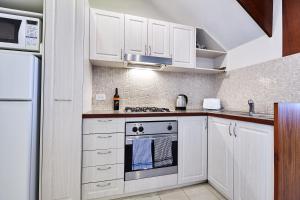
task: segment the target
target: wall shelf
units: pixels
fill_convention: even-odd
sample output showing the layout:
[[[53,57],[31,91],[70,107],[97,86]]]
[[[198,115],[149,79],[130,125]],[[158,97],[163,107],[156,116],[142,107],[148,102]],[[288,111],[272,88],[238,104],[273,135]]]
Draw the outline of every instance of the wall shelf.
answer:
[[[225,55],[228,53],[224,51],[213,50],[203,49],[201,49],[197,48],[196,51],[196,53],[197,57],[210,58],[214,58]]]

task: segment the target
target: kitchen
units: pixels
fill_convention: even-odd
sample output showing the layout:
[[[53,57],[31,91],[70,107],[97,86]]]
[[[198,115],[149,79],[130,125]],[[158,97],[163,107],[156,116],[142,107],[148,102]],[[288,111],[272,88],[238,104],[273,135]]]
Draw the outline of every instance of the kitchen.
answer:
[[[0,41],[0,59],[0,112],[4,136],[0,155],[5,164],[1,168],[0,199],[50,200],[55,199],[89,200],[116,199],[250,199],[264,200],[299,199],[297,172],[293,166],[299,166],[297,150],[299,142],[297,129],[299,106],[290,102],[300,102],[298,81],[300,44],[298,15],[294,8],[300,8],[299,3],[294,1],[266,0],[264,4],[259,2],[254,6],[246,0],[216,1],[189,1],[89,0],[31,0],[26,3],[18,0],[9,1],[1,0],[0,5]],[[23,111],[13,103],[30,103],[30,110]],[[28,77],[19,72],[22,65],[31,69]],[[19,113],[32,115],[25,139],[25,124],[29,118]],[[37,60],[27,64],[22,58]],[[10,180],[19,181],[17,185],[8,184]],[[20,95],[27,89],[30,97]],[[16,150],[7,157],[7,152],[12,148]],[[11,130],[11,123],[21,124]],[[24,138],[16,142],[18,134]],[[10,46],[16,43],[20,46]],[[17,171],[21,173],[13,175]]]

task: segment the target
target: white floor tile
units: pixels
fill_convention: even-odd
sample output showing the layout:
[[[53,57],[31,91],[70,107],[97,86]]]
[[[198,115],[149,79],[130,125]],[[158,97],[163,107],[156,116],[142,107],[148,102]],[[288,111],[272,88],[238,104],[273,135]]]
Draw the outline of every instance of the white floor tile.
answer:
[[[164,191],[156,193],[152,193],[143,195],[135,196],[122,199],[118,199],[121,200],[226,200],[222,195],[218,193],[215,189],[208,184],[197,184],[199,185],[195,185],[182,188],[178,189]]]
[[[201,184],[203,185],[198,185],[184,188],[184,191],[189,198],[191,200],[219,200],[217,196],[210,190],[208,188],[206,184]]]
[[[174,190],[165,191],[160,193],[159,192],[159,196],[161,200],[189,200],[188,198],[182,189],[176,189]]]

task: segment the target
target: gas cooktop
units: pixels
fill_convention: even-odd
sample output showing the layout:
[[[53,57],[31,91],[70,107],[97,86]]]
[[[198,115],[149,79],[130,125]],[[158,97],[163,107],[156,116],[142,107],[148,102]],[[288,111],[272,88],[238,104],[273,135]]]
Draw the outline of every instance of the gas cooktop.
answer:
[[[171,111],[167,108],[150,107],[125,107],[125,112],[169,112]]]

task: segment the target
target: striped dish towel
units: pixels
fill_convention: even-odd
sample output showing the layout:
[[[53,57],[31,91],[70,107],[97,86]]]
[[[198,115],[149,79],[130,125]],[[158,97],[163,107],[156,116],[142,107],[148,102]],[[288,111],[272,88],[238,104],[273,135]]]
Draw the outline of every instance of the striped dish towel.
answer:
[[[154,140],[154,166],[157,167],[161,167],[168,166],[172,165],[173,161],[172,150],[172,136],[167,136],[165,137],[159,137]]]

